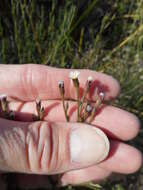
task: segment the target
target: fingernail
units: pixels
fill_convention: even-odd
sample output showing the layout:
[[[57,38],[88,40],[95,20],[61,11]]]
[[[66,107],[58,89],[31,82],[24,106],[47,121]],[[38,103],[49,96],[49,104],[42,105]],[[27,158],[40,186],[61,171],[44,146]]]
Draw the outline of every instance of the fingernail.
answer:
[[[75,128],[71,131],[70,138],[70,154],[71,162],[75,163],[79,163],[82,167],[98,163],[105,159],[107,156],[109,152],[109,141],[107,137],[100,129],[86,125],[85,127],[83,126],[77,127],[79,128]]]

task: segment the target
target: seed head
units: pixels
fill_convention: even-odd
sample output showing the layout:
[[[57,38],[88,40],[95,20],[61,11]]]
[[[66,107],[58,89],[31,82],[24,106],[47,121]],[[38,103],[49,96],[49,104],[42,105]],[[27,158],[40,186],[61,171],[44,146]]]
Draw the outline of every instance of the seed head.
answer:
[[[99,95],[102,101],[103,99],[104,101],[105,94],[102,92],[100,92]]]
[[[88,82],[92,82],[93,80],[93,79],[90,75],[88,78]]]
[[[64,81],[60,81],[58,82],[59,88],[64,88]]]
[[[36,102],[38,105],[41,101],[39,97],[36,98]]]
[[[76,78],[77,80],[80,74],[80,72],[75,70],[76,71],[71,71],[69,75],[70,79],[75,80]]]
[[[93,78],[90,76],[89,76],[87,81],[88,83],[89,88],[90,87],[93,81]]]
[[[61,95],[64,95],[65,91],[64,86],[64,81],[60,81],[58,82],[59,88]]]
[[[7,95],[5,94],[1,94],[0,96],[0,100],[6,100],[7,99]]]
[[[86,109],[86,110],[89,114],[92,110],[93,109],[91,105],[89,104],[87,104]]]

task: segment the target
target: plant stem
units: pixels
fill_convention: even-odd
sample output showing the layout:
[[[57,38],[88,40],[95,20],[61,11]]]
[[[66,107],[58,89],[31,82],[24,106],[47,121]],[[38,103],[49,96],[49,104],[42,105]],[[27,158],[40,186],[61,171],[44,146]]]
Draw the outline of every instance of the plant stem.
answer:
[[[77,99],[77,120],[79,123],[80,119],[80,104],[79,91],[79,86],[76,87]]]
[[[91,123],[93,121],[96,111],[96,106],[95,106],[92,111],[91,114],[90,118],[89,119],[88,123]]]
[[[98,99],[96,102],[94,107],[91,113],[91,114],[90,118],[88,122],[91,123],[93,120],[97,109],[98,109],[102,102],[101,99]]]
[[[68,121],[69,123],[69,117],[67,113],[67,109],[65,105],[64,96],[63,94],[62,98],[62,102],[65,115],[67,123]]]
[[[85,98],[88,93],[89,89],[87,86],[86,89],[84,91],[82,98],[80,102],[79,109],[79,114],[81,112]]]

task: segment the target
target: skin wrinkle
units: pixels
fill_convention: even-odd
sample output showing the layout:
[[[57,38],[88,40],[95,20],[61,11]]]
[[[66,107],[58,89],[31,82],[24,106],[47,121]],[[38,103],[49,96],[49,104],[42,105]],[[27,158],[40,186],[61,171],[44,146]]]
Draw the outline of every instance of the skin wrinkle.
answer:
[[[38,126],[33,126],[36,127],[36,131],[34,132],[32,129],[34,127],[31,127],[31,129],[28,133],[27,136],[27,141],[26,139],[28,146],[28,153],[27,158],[29,165],[28,163],[31,172],[33,172],[32,170],[33,166],[31,168],[31,163],[33,158],[30,156],[34,156],[30,154],[31,148],[34,146],[32,145],[36,145],[36,154],[38,159],[34,160],[35,161],[39,163],[36,163],[36,167],[38,167],[38,168],[34,168],[34,172],[36,170],[36,172],[40,173],[46,170],[46,173],[52,171],[53,171],[54,168],[53,167],[55,159],[55,154],[54,150],[58,148],[57,146],[55,147],[53,147],[55,142],[56,142],[56,139],[53,139],[53,133],[51,125],[48,122],[48,125],[45,121],[44,123],[40,122],[39,121]],[[47,130],[48,135],[47,137],[45,136],[43,141],[40,140],[40,138],[44,138],[42,136],[42,131],[44,127],[47,127],[48,132]],[[44,155],[45,157],[44,151],[48,151],[51,153],[48,155],[46,166],[45,167],[45,162]],[[35,133],[39,133],[36,136],[35,138]],[[49,140],[51,141],[46,141]],[[48,144],[48,149],[47,147]],[[46,146],[46,150],[45,149]],[[46,139],[47,138],[49,139]]]
[[[53,134],[52,132],[52,145],[51,160],[50,167],[50,171],[56,171],[57,166],[58,162],[57,158],[58,156],[59,142],[59,133],[58,135],[57,130],[55,130]],[[51,129],[54,130],[52,127],[54,126],[51,126]]]
[[[35,94],[36,96],[35,90],[34,83],[35,85],[34,79],[34,75],[35,71],[33,69],[35,68],[33,68],[29,65],[24,65],[22,71],[21,69],[22,74],[20,75],[22,83],[22,87],[23,87],[22,89],[24,90],[24,94],[28,97],[31,97],[32,100],[34,98],[33,94]]]
[[[34,173],[33,172],[32,169],[33,167],[33,154],[31,158],[31,147],[34,151],[36,148],[36,153],[38,157],[38,146],[37,148],[38,140],[38,128],[41,124],[43,122],[37,122],[35,126],[31,125],[28,126],[28,130],[26,136],[26,141],[28,148],[27,147],[28,151],[28,155],[29,165],[30,172]],[[36,164],[36,166],[37,168],[34,168],[34,172],[35,170],[36,169],[36,172],[39,168],[39,163],[37,163],[37,160],[34,160],[34,161]]]
[[[22,151],[22,154],[24,149],[25,151],[25,145],[23,135],[23,130],[20,129],[22,128],[13,128],[13,133],[11,134],[13,134],[11,138],[12,138],[14,142],[12,146],[12,147],[9,148],[14,149],[15,152],[17,152],[17,155],[18,153],[20,157]],[[25,156],[24,159],[21,160],[20,158],[19,163],[20,169],[21,167],[24,172],[25,168],[25,164],[26,166],[25,161]],[[20,154],[19,153],[19,147],[21,147],[20,150],[21,151]],[[25,134],[24,135],[25,137]]]
[[[30,141],[33,139],[28,137],[33,135],[29,134],[31,133],[31,131],[27,131],[25,139],[25,143],[26,147],[25,145],[26,149],[27,157],[26,155],[28,166],[29,172],[32,172],[31,161],[29,151],[30,145]]]
[[[37,129],[38,133],[38,137],[36,138],[38,138],[37,147],[37,153],[40,154],[39,159],[39,168],[41,169],[42,168],[41,164],[41,160],[43,152],[44,146],[42,145],[43,146],[40,151],[39,153],[39,147],[41,146],[40,142],[41,134],[41,130],[42,124],[41,122],[37,128],[39,129]]]
[[[39,162],[39,166],[40,170],[43,170],[43,172],[45,168],[44,167],[45,163],[42,162],[44,158],[45,154],[44,156],[44,151],[48,151],[46,150],[47,146],[48,145],[50,152],[48,156],[48,163],[46,165],[46,169],[49,170],[50,166],[50,164],[51,154],[53,150],[52,149],[52,142],[51,144],[52,140],[51,139],[52,135],[51,136],[52,132],[49,122],[48,124],[44,123],[43,124],[39,126],[39,130],[38,145],[38,150],[41,145],[41,142],[42,144],[42,148],[39,149],[41,149],[40,151]],[[42,143],[40,139],[43,138],[42,135],[42,131],[43,127],[49,128],[48,129],[48,135],[50,136],[46,137],[49,139],[44,139],[44,143],[43,141]],[[49,140],[48,142],[47,144],[47,140]]]
[[[38,171],[42,169],[42,168],[41,160],[43,156],[44,144],[46,143],[42,142],[41,144],[41,140],[42,136],[41,138],[42,127],[43,128],[45,123],[39,122],[38,122],[36,131],[37,133],[37,134],[34,144],[36,144],[36,151],[38,159],[38,164],[37,162],[38,168],[37,169]]]
[[[15,145],[14,140],[15,142],[14,134],[10,134],[12,133],[9,131],[4,131],[3,138],[3,147],[5,147],[4,150],[4,155],[8,156],[6,157],[5,158],[6,164],[10,170],[13,170],[14,169],[11,164],[11,162],[9,165],[8,158],[9,156],[10,158],[11,154],[11,150],[12,150],[16,147],[12,145]]]
[[[53,132],[52,128],[51,123],[48,123],[49,133],[50,135],[49,140],[50,138],[50,143],[49,148],[50,146],[49,151],[50,149],[49,157],[47,165],[47,168],[50,169],[52,157],[52,154],[54,150],[53,149],[53,142],[54,144],[53,139]]]
[[[28,73],[28,68],[27,70],[28,66],[23,66],[21,70],[19,71],[21,71],[20,76],[20,82],[19,82],[21,86],[22,91],[22,95],[23,93],[27,98],[28,94],[28,90],[29,84],[30,80],[29,82],[27,75],[28,77],[27,71]]]
[[[70,134],[71,130],[71,128],[65,124],[65,127],[67,127],[67,129],[65,128],[61,128],[60,132],[59,130],[60,134],[58,140],[58,145],[59,143],[58,150],[58,157],[57,155],[58,164],[56,168],[56,172],[55,170],[56,174],[58,170],[59,171],[61,172],[59,173],[63,173],[65,171],[65,167],[68,168],[68,171],[70,167],[72,167],[70,163],[70,154],[69,139]],[[54,128],[60,128],[60,125],[58,124],[57,123],[55,127],[54,125]]]
[[[67,140],[67,135],[66,133],[66,138],[63,139],[64,135],[64,132],[62,128],[61,131],[61,135],[59,135],[58,142],[58,156],[57,154],[58,165],[57,170],[60,170],[61,166],[63,166],[65,161],[65,158],[66,157],[66,160],[70,161],[69,160],[68,158],[67,160],[67,154],[65,153],[68,153],[64,150],[67,150],[68,144],[65,142],[69,142]],[[65,155],[65,156],[61,156],[64,155]],[[66,145],[66,149],[65,147]]]
[[[24,130],[20,127],[18,128],[14,128],[16,127],[11,126],[11,129],[5,131],[4,129],[3,133],[1,130],[1,134],[0,139],[1,143],[0,143],[2,148],[0,148],[1,149],[1,153],[0,158],[4,160],[4,164],[1,165],[5,165],[10,171],[15,170],[13,171],[19,171],[19,168],[25,171],[25,164],[26,162],[25,157],[24,157],[18,161],[17,166],[14,170],[13,165],[11,162],[12,161],[16,159],[17,161],[17,157],[19,158],[23,153],[25,149],[25,144],[24,146],[25,139],[24,141],[25,134]],[[20,150],[19,152],[19,148],[20,146]],[[8,159],[11,158],[10,160]]]
[[[30,172],[31,169],[30,168],[30,163],[28,149],[28,144],[26,142],[26,138],[27,134],[25,137],[25,152],[26,160],[27,168]]]
[[[4,155],[5,155],[6,151],[4,147],[4,142],[3,144],[4,140],[3,137],[0,136],[0,160],[1,170],[8,170],[6,169],[5,168],[6,164],[7,162]],[[4,168],[2,167],[3,165],[4,167]]]

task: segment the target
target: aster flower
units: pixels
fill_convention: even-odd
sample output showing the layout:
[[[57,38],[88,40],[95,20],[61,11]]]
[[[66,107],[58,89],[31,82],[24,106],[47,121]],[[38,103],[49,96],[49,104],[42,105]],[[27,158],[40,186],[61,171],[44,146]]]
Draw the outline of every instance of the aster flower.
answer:
[[[69,78],[72,80],[75,87],[75,88],[79,88],[79,82],[78,77],[79,79],[80,72],[75,70],[76,71],[71,71],[69,75]]]
[[[71,71],[69,75],[70,79],[75,80],[76,78],[77,80],[80,74],[80,72],[76,70],[75,71]]]
[[[79,82],[78,78],[80,74],[80,72],[75,70],[76,71],[71,71],[69,75],[70,79],[72,79],[74,86],[76,90],[77,98],[77,121],[80,121],[80,104],[79,89]]]
[[[92,82],[93,80],[92,76],[89,76],[87,80],[88,82]]]
[[[92,76],[90,76],[87,78],[89,79],[87,80],[92,82],[93,80]]]
[[[89,75],[87,82],[88,86],[90,87],[93,81],[93,78],[90,76]]]

